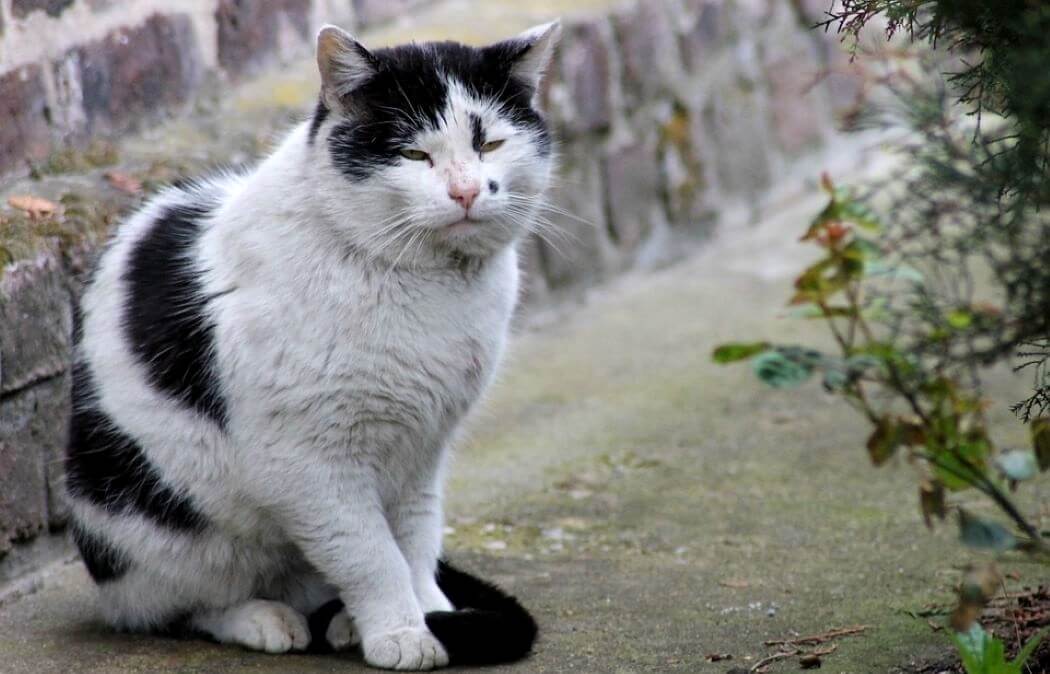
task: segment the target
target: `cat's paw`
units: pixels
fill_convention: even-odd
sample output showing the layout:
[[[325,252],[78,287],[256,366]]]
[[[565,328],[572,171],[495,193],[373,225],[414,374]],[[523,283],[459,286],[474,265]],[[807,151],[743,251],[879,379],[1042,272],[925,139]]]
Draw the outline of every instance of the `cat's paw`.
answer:
[[[293,650],[306,650],[310,640],[309,626],[306,618],[288,605],[276,601],[260,600],[251,600],[230,611],[226,617],[224,633],[225,641],[233,642],[250,649],[273,653],[283,653]]]
[[[326,631],[325,638],[328,643],[334,650],[339,651],[345,650],[360,643],[360,638],[353,624],[353,621],[345,610],[341,610],[330,621]]]
[[[448,655],[439,641],[425,628],[410,628],[375,635],[364,640],[363,647],[366,663],[379,668],[417,671],[446,666],[449,661]]]

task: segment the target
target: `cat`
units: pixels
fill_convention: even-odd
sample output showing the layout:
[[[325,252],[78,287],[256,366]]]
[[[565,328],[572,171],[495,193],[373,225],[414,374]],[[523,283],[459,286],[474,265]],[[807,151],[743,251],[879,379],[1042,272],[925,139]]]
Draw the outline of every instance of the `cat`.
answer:
[[[528,611],[497,588],[441,561],[443,478],[456,431],[491,381],[504,349],[519,287],[516,246],[539,222],[554,163],[553,141],[537,103],[540,84],[561,28],[556,21],[484,48],[442,41],[369,50],[343,30],[327,25],[317,35],[320,98],[312,118],[292,129],[272,154],[252,170],[168,187],[117,228],[82,296],[74,338],[73,413],[65,468],[75,541],[98,590],[103,618],[119,630],[192,632],[222,642],[273,653],[361,646],[365,661],[375,667],[410,670],[517,659],[529,653],[538,629]]]

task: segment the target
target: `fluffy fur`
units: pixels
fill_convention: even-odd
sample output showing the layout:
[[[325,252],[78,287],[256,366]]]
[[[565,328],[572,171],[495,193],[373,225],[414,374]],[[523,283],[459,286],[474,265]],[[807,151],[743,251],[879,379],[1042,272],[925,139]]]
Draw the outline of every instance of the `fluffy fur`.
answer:
[[[120,629],[189,631],[271,653],[307,649],[341,648],[360,642],[367,662],[378,667],[411,669],[515,659],[529,653],[537,625],[512,597],[439,561],[442,525],[442,476],[458,427],[489,383],[501,357],[519,285],[515,243],[536,225],[551,170],[551,141],[534,99],[559,27],[550,24],[480,50],[453,43],[430,43],[370,51],[338,28],[324,27],[317,41],[322,90],[315,116],[292,131],[276,151],[252,172],[205,180],[163,192],[119,228],[82,300],[74,381],[74,414],[66,463],[76,542],[96,583],[105,619]]]

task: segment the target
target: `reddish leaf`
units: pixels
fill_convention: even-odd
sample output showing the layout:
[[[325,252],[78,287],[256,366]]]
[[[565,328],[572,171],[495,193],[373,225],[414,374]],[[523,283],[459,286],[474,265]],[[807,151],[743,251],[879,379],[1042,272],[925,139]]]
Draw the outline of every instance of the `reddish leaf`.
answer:
[[[26,212],[31,219],[38,219],[52,215],[56,212],[58,208],[57,204],[42,198],[30,195],[14,195],[8,198],[8,204],[14,208]]]

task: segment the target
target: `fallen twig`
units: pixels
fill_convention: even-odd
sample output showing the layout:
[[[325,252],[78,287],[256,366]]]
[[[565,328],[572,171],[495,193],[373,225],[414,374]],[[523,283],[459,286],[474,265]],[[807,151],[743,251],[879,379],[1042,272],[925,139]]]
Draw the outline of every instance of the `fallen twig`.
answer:
[[[810,656],[818,658],[831,654],[837,649],[837,645],[833,644],[828,647],[823,649],[816,648],[811,651],[806,651],[800,648],[796,648],[790,651],[783,651],[775,653],[755,663],[749,670],[752,674],[761,674],[769,670],[767,666],[778,660],[796,656],[805,657]]]
[[[765,668],[770,664],[778,660],[795,656],[800,653],[799,649],[794,649],[794,650],[775,653],[755,663],[749,670],[752,674],[760,674],[768,670]]]
[[[855,626],[833,629],[826,632],[814,635],[789,639],[777,640],[771,640],[763,642],[765,646],[818,645],[842,637],[860,634],[870,628],[866,625]]]

